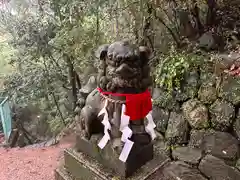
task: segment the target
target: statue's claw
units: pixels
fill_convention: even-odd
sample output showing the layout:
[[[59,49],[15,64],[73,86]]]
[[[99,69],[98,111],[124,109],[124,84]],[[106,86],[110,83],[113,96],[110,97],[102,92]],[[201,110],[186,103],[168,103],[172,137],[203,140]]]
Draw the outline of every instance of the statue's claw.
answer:
[[[113,139],[113,143],[112,146],[115,151],[120,154],[123,148],[123,143],[122,143],[120,138],[115,138],[117,139]]]

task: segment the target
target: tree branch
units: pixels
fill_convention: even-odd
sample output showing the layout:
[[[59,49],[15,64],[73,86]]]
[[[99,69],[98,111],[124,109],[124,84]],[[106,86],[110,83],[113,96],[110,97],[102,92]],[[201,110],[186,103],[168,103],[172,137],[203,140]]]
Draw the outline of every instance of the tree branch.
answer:
[[[158,16],[157,15],[156,9],[152,8],[153,12],[153,14],[155,18],[156,19],[162,24],[165,26],[165,27],[169,32],[173,38],[178,48],[179,46],[180,48],[181,44],[179,40],[172,30],[172,29],[167,26],[163,19],[162,19]]]

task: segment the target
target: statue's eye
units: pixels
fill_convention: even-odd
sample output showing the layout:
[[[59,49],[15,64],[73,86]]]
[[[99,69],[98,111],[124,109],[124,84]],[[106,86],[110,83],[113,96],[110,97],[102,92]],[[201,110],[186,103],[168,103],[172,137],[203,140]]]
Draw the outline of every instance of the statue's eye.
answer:
[[[122,56],[117,56],[117,62],[119,62],[119,64],[122,60],[123,59]]]
[[[111,54],[109,54],[108,57],[109,60],[112,60],[113,55]]]

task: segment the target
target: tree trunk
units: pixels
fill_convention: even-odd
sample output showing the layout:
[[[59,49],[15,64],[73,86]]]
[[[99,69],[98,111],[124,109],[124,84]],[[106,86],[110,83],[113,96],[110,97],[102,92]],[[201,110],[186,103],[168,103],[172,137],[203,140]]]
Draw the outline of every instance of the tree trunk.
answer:
[[[166,24],[162,18],[157,15],[156,9],[152,8],[153,14],[153,15],[157,21],[158,20],[163,26],[164,24],[164,26],[168,31],[171,35],[177,46],[178,47],[182,46],[181,45],[181,41],[180,43],[179,39],[170,27]]]
[[[119,22],[118,17],[119,19],[118,15],[118,11],[115,11],[115,15],[116,27],[116,37],[118,41],[120,39],[119,26]],[[116,2],[116,9],[118,9],[118,2]]]
[[[65,54],[64,56],[68,66],[69,80],[71,87],[72,91],[73,103],[73,111],[75,110],[77,102],[77,95],[76,80],[76,74],[74,70],[74,66],[72,60],[72,58]]]
[[[143,39],[141,43],[141,45],[146,46],[152,47],[151,48],[152,52],[154,52],[154,42],[153,25],[153,18],[152,20],[153,14],[153,9],[151,4],[149,3],[147,3],[147,9],[148,17],[146,18],[145,23],[143,30]]]
[[[47,88],[47,90],[50,96],[51,94],[53,98],[53,99],[58,111],[59,111],[59,114],[62,121],[65,126],[66,126],[66,123],[64,119],[63,115],[61,111],[56,97],[54,91],[48,89],[52,88],[51,87],[50,84],[51,86],[51,80],[49,78],[49,74],[50,74],[48,69],[47,66],[46,62],[44,59],[44,64],[45,70],[44,68],[45,73],[45,77],[47,81],[47,83],[50,87]]]
[[[191,12],[194,18],[194,20],[196,25],[196,29],[197,29],[199,34],[202,34],[204,30],[204,26],[202,24],[200,20],[199,10],[199,6],[198,8],[196,1],[193,2],[193,7],[191,8]]]
[[[79,76],[77,72],[75,71],[74,70],[76,78],[77,89],[81,89],[81,84]]]
[[[67,124],[64,119],[63,115],[60,109],[58,102],[54,93],[55,92],[50,92],[51,96],[52,94],[53,99],[58,111],[61,118],[62,122],[64,125],[65,127]]]
[[[207,0],[208,8],[206,23],[206,25],[209,27],[213,27],[211,26],[215,25],[216,21],[215,23],[216,17],[216,5],[217,5],[215,0]]]
[[[180,26],[180,35],[184,37],[191,38],[195,37],[197,33],[196,34],[196,30],[193,27],[191,22],[189,18],[189,12],[185,10],[181,10],[180,12],[179,10]]]
[[[96,12],[97,10],[96,15],[97,19],[96,20],[96,39],[95,44],[98,45],[99,43],[99,36],[100,22],[99,11],[99,7],[98,5]]]

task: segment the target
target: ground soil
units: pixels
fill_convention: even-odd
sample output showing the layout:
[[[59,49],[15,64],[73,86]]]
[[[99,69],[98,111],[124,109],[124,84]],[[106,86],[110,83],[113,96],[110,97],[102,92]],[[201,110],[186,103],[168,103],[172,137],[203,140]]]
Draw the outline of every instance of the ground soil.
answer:
[[[10,149],[0,148],[0,180],[54,180],[54,169],[58,167],[62,160],[63,154],[63,150],[73,145],[74,141],[73,142],[74,137],[67,137],[62,140],[56,145],[50,147],[38,148],[29,147],[21,148],[14,148]]]

